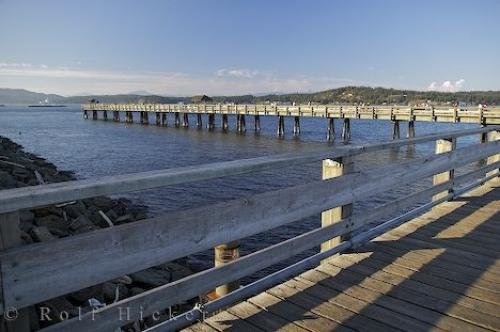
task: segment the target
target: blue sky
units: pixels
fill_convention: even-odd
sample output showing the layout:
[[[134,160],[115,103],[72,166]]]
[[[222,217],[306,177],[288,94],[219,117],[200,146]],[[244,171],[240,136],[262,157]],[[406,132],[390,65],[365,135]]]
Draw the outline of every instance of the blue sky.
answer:
[[[429,89],[446,91],[500,89],[500,1],[491,0],[463,1],[436,0],[432,1],[370,1],[366,0],[310,1],[240,1],[236,0],[202,1],[56,1],[0,0],[0,87],[20,88],[69,95],[83,93],[125,93],[133,91],[146,91],[165,95],[220,94],[313,91],[348,85],[365,85],[424,90]]]

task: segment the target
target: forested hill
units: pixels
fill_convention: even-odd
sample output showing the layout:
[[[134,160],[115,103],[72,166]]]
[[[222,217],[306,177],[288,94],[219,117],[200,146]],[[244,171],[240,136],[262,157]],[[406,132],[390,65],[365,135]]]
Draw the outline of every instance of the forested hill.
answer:
[[[250,95],[221,97],[214,97],[215,100],[223,102],[232,102],[247,103],[271,101],[284,102],[306,103],[310,102],[324,104],[366,104],[370,105],[397,104],[412,105],[416,104],[429,103],[440,104],[461,102],[470,105],[484,104],[491,105],[500,105],[500,91],[479,91],[457,92],[453,93],[449,92],[423,91],[402,90],[381,88],[361,87],[344,87],[342,88],[332,89],[319,92],[269,95],[255,97]]]
[[[484,104],[491,105],[500,105],[500,91],[465,91],[452,93],[448,92],[402,90],[381,88],[361,87],[344,87],[311,93],[275,94],[260,96],[247,95],[235,96],[218,96],[212,97],[215,102],[255,103],[272,102],[283,102],[333,104],[354,104],[377,105],[389,104],[410,105],[428,103],[436,104],[455,103],[461,102],[470,105]],[[95,95],[64,97],[59,95],[38,93],[20,89],[0,89],[0,104],[33,104],[47,99],[50,103],[79,104],[84,103],[91,99],[96,99],[101,102],[112,103],[136,103],[140,102],[151,103],[175,103],[182,102],[187,103],[191,102],[191,97],[170,97],[155,95],[124,94],[120,95]]]

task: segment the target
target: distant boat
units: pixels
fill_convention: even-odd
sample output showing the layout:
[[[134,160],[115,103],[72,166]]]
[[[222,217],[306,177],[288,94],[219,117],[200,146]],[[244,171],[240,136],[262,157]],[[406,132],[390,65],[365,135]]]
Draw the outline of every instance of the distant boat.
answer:
[[[41,101],[37,104],[32,105],[28,105],[28,107],[66,107],[68,106],[64,105],[51,104],[48,98],[44,99],[46,100]]]
[[[28,107],[67,107],[67,105],[61,105],[45,104],[36,104],[34,105],[28,105]]]

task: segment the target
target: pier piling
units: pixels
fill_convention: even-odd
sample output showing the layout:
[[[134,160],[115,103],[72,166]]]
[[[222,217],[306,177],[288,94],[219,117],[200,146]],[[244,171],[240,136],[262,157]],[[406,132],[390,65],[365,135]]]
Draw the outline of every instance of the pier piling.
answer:
[[[245,115],[242,114],[238,116],[238,132],[241,133],[245,133],[246,131],[246,126]]]
[[[207,129],[211,131],[215,129],[215,115],[214,113],[210,113],[208,114],[208,118]]]
[[[300,133],[300,118],[299,116],[295,116],[294,119],[294,123],[293,132],[294,136],[298,136]]]
[[[184,128],[188,128],[189,126],[189,120],[188,113],[183,113],[183,121],[182,125]]]
[[[347,142],[349,141],[351,137],[350,126],[350,119],[348,118],[344,118],[343,121],[342,134],[342,138],[343,142]]]
[[[226,132],[229,130],[228,117],[228,115],[226,114],[222,114],[221,119],[222,119],[221,122],[222,122],[221,125],[223,131]]]
[[[335,138],[334,118],[328,118],[327,135],[327,140],[329,141],[333,141]]]
[[[196,119],[197,119],[196,122],[196,127],[199,129],[203,128],[202,127],[202,114],[200,113],[198,113]]]
[[[162,126],[166,126],[167,124],[167,115],[166,113],[162,113],[161,118],[161,124]]]
[[[92,116],[93,120],[97,120],[98,118],[98,114],[96,110],[93,110],[92,112]]]
[[[174,115],[175,113],[174,122],[174,126],[176,127],[180,127],[180,116],[179,112],[175,112]]]
[[[400,139],[400,125],[399,120],[393,120],[392,123],[392,138],[393,140],[398,139]]]
[[[279,116],[278,119],[278,123],[277,136],[281,138],[284,137],[285,132],[284,117],[285,116]]]
[[[256,133],[257,131],[257,133],[261,131],[260,116],[261,115],[255,115],[254,118],[254,129]]]
[[[415,136],[415,122],[416,121],[412,120],[408,122],[408,125],[407,138],[414,138]]]
[[[240,256],[239,251],[240,243],[239,239],[225,244],[219,245],[215,247],[215,267],[226,264],[239,258]],[[237,280],[217,287],[215,292],[217,297],[221,297],[239,288],[239,281]]]

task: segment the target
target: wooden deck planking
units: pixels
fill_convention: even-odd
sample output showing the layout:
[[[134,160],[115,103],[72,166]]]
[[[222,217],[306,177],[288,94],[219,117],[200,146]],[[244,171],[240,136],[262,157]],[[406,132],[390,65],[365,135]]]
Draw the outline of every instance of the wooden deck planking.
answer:
[[[494,180],[454,201],[441,204],[430,211],[389,232],[351,253],[345,253],[333,259],[327,264],[321,265],[243,302],[254,306],[253,312],[238,316],[237,320],[253,324],[265,316],[269,319],[276,319],[275,324],[255,326],[265,330],[287,330],[298,327],[311,331],[340,330],[377,331],[405,330],[410,331],[500,331],[500,201],[499,180]],[[207,324],[218,331],[234,329],[230,324],[215,326],[209,322],[223,313],[233,313],[240,303],[192,327],[198,329]]]

